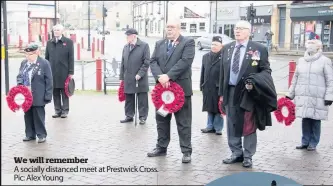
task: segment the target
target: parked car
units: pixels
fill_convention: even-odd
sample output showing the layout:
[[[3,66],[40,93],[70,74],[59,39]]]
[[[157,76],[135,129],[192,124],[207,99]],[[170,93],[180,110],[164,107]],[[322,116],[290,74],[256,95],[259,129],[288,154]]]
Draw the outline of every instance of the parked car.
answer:
[[[104,35],[109,35],[110,33],[110,31],[106,28],[104,28]],[[103,35],[103,29],[102,28],[98,28],[97,31],[97,33]]]
[[[222,37],[222,41],[223,45],[227,44],[234,41],[233,39],[226,35],[222,34],[208,34],[203,36],[202,36],[197,39],[197,45],[199,50],[206,49],[210,49],[211,47],[212,40],[213,36],[220,36]]]

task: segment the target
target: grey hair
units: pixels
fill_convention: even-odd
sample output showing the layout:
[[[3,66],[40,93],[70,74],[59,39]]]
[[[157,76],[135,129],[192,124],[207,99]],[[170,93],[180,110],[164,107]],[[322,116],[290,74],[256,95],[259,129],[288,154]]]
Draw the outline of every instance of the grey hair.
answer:
[[[60,24],[56,24],[58,25],[53,26],[53,30],[56,29],[58,29],[62,31],[64,30],[64,27]]]
[[[236,27],[241,27],[249,29],[251,33],[251,25],[248,21],[242,20],[240,22],[239,20],[236,24]]]
[[[315,44],[318,50],[323,48],[323,45],[321,40],[313,39],[315,40],[307,40],[305,44],[305,47],[308,48],[309,43],[312,42]]]

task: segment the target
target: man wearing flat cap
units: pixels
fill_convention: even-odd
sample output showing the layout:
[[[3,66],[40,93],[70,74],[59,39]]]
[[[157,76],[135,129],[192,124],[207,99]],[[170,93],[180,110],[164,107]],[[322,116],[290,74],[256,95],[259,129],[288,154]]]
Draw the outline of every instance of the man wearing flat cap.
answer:
[[[137,37],[138,33],[135,29],[131,28],[126,31],[125,34],[127,37],[127,43],[123,48],[119,79],[124,82],[124,91],[126,96],[125,105],[125,119],[119,122],[124,123],[132,122],[136,111],[135,104],[135,94],[137,94],[139,116],[140,124],[145,124],[148,114],[149,107],[148,106],[148,93],[149,89],[148,78],[148,73],[147,73],[149,66],[150,54],[150,50],[149,45],[141,40]]]
[[[53,93],[54,104],[55,114],[51,117],[56,118],[66,118],[69,112],[69,97],[65,93],[65,82],[68,77],[72,77],[74,74],[74,48],[73,41],[62,34],[64,29],[62,25],[55,25],[53,28],[54,34],[54,38],[48,41],[46,48],[45,58],[50,61],[51,67],[52,69],[54,86]]]
[[[25,50],[26,59],[22,61],[17,78],[17,84],[26,86],[30,89],[33,96],[33,103],[30,109],[26,112],[24,116],[25,124],[25,130],[26,136],[22,141],[28,141],[35,140],[38,136],[38,143],[42,143],[45,142],[47,134],[45,126],[45,105],[51,102],[52,98],[53,88],[53,80],[51,68],[50,63],[46,60],[40,57],[39,56],[39,48],[37,44],[30,44]]]
[[[204,55],[202,59],[201,75],[200,80],[200,89],[203,94],[203,104],[202,111],[207,112],[208,114],[207,124],[205,128],[200,130],[204,133],[214,133],[217,135],[222,135],[222,131],[224,122],[219,108],[218,107],[219,97],[218,93],[219,89],[219,79],[220,69],[221,53],[223,45],[222,44],[222,37],[218,36],[215,36],[212,38],[211,51]]]

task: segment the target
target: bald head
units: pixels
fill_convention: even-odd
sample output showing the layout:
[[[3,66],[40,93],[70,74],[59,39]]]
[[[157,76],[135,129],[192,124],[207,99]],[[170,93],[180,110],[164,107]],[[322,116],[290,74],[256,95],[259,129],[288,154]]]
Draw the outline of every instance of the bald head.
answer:
[[[173,40],[177,39],[179,37],[180,33],[181,23],[180,19],[176,18],[172,18],[168,20],[166,27],[166,35],[168,39]]]
[[[242,42],[248,40],[249,40],[249,38],[251,34],[251,24],[247,21],[242,21],[244,20],[237,22],[235,26],[234,31],[235,39],[240,42]]]

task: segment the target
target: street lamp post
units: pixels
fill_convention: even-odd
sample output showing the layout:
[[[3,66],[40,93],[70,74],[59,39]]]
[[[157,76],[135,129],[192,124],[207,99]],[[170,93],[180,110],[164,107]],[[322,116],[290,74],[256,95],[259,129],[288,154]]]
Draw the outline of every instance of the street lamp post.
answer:
[[[89,45],[91,45],[90,41],[91,43],[90,38],[91,35],[90,30],[90,1],[88,1],[88,47],[87,51],[91,51],[91,46]]]
[[[217,16],[218,10],[217,12],[218,6],[218,1],[215,1],[216,5],[215,3],[215,33],[217,33],[217,24],[218,14]]]
[[[6,95],[8,95],[9,89],[9,70],[8,53],[8,48],[7,31],[7,1],[2,1],[1,4],[2,4],[3,14],[3,26],[4,42],[3,40],[5,47],[5,57],[4,61],[5,73],[5,87]]]
[[[212,33],[212,3],[214,2],[210,1],[210,11],[209,15],[210,19],[209,26],[209,32]]]

